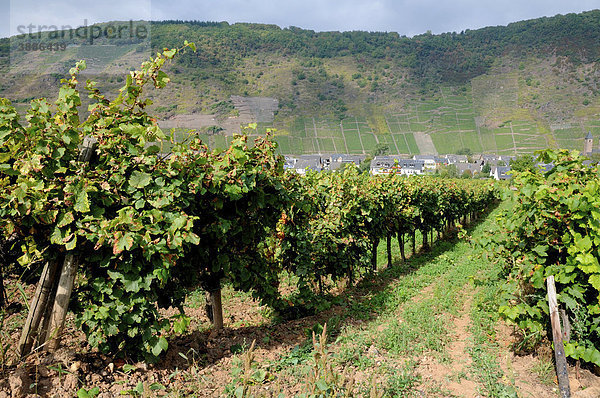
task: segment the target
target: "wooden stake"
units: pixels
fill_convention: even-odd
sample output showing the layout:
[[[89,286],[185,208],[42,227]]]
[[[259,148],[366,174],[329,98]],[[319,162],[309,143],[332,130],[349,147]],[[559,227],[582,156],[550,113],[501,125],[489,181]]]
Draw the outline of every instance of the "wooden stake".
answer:
[[[48,300],[57,272],[58,266],[58,262],[52,262],[45,265],[43,270],[34,295],[31,302],[28,315],[22,331],[18,347],[18,353],[20,357],[24,357],[30,353],[34,339],[34,334],[37,333],[41,320],[47,308]]]
[[[62,267],[59,265],[56,272],[56,275],[52,283],[52,285],[46,304],[46,308],[41,321],[36,338],[34,342],[34,349],[37,350],[45,345],[46,340],[48,335],[48,327],[50,323],[50,319],[52,314],[53,304],[55,300],[58,287],[59,277]]]
[[[91,136],[85,136],[81,145],[78,160],[84,162],[89,162],[93,154],[98,143],[97,139]]]
[[[353,268],[351,264],[350,265],[347,270],[347,274],[348,282],[347,286],[353,286],[354,281],[353,274]]]
[[[565,310],[561,309],[558,311],[560,312],[561,324],[563,328],[562,333],[563,341],[570,341],[571,331],[571,327],[569,319],[567,314]]]
[[[0,264],[0,309],[4,308],[7,304],[7,300],[6,293],[4,287],[3,275],[2,264]]]
[[[46,349],[50,352],[56,351],[60,344],[60,337],[65,321],[71,294],[77,270],[78,260],[71,254],[66,254],[58,286],[52,312],[50,317],[50,321],[46,338],[47,345]]]
[[[209,293],[211,300],[213,315],[213,326],[215,330],[221,330],[223,327],[223,315],[221,297],[221,288],[210,292]]]
[[[570,398],[570,387],[568,375],[567,365],[562,336],[560,321],[560,317],[558,309],[554,276],[548,276],[547,281],[548,299],[554,346],[555,355],[556,369],[560,393],[562,398]]]

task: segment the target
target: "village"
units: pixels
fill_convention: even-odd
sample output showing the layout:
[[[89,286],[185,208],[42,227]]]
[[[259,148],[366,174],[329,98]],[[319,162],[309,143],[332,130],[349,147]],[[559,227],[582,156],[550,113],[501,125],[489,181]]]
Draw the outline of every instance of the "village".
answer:
[[[369,172],[374,175],[388,174],[411,175],[438,174],[443,170],[447,170],[451,176],[478,177],[488,177],[498,179],[509,179],[510,163],[517,156],[502,156],[489,154],[463,155],[449,154],[445,155],[415,155],[411,157],[399,155],[387,155],[375,156],[370,160]],[[295,171],[300,174],[305,174],[306,170],[321,171],[336,171],[352,163],[359,167],[363,162],[369,161],[367,155],[355,155],[341,154],[323,155],[315,154],[313,155],[285,156],[284,168]]]
[[[392,174],[407,175],[443,174],[452,177],[475,178],[492,178],[498,180],[507,180],[511,178],[511,164],[516,161],[518,157],[513,155],[479,154],[413,155],[412,157],[405,155],[381,155],[372,157],[365,155],[333,154],[329,155],[314,154],[294,156],[286,154],[284,168],[295,171],[299,174],[305,174],[307,170],[318,171],[337,171],[349,164],[360,166],[365,162],[370,162],[368,170],[373,175]],[[600,143],[594,149],[594,139],[590,131],[584,139],[582,155],[589,157],[600,154]],[[532,164],[541,170],[546,171],[550,170],[554,165],[536,162],[532,154]],[[525,157],[530,155],[521,155]]]

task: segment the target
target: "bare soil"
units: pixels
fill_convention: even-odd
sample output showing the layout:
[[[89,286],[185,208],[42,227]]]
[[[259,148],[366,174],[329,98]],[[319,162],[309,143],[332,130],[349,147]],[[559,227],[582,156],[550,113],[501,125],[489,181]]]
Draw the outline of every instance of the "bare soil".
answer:
[[[123,367],[127,361],[112,358],[99,353],[88,345],[82,332],[74,327],[73,320],[69,319],[61,349],[53,355],[40,351],[21,361],[16,360],[14,353],[23,321],[26,315],[26,307],[8,316],[4,321],[0,335],[3,347],[9,346],[7,359],[0,375],[0,398],[35,397],[75,397],[79,388],[100,388],[100,398],[115,397],[125,395],[155,397],[167,396],[224,397],[224,389],[232,380],[232,369],[236,366],[234,362],[240,347],[247,347],[256,340],[255,360],[257,364],[275,363],[307,339],[307,331],[317,323],[323,324],[332,317],[345,315],[343,306],[335,306],[314,316],[275,324],[264,315],[268,312],[256,302],[239,295],[226,296],[225,328],[217,332],[212,331],[201,305],[190,306],[186,312],[193,320],[190,334],[170,338],[167,355],[156,365],[128,362],[134,369],[126,372]],[[449,320],[447,327],[452,337],[446,349],[449,357],[444,360],[426,353],[417,359],[416,371],[422,382],[407,396],[442,397],[482,397],[483,387],[471,371],[473,365],[467,349],[471,343],[470,314],[473,292],[466,292],[463,306],[457,315],[440,318]],[[511,349],[516,340],[512,329],[500,321],[495,338],[499,346],[499,361],[506,378],[503,382],[514,386],[520,397],[558,397],[556,378],[551,367],[544,378],[540,363],[552,363],[552,352],[547,350],[528,355],[516,355]],[[572,396],[583,398],[600,397],[600,378],[589,370],[569,367]],[[291,397],[300,391],[299,385],[274,376],[260,388],[262,396],[268,396],[275,391]],[[404,361],[391,358],[382,350],[372,346],[360,354],[374,361],[376,367],[385,363],[388,367],[401,369]],[[380,380],[373,369],[344,368],[358,384],[385,384],[385,380]],[[346,324],[358,330],[367,324],[365,320],[345,319]],[[431,284],[412,300],[421,300],[432,295]],[[16,281],[7,281],[9,296],[15,298]],[[134,392],[140,382],[144,388],[144,394]],[[26,287],[25,292],[30,297],[34,289],[33,285]],[[336,346],[332,343],[330,350],[335,353]],[[382,324],[377,328],[384,329],[390,325]],[[362,293],[356,290],[355,297]]]

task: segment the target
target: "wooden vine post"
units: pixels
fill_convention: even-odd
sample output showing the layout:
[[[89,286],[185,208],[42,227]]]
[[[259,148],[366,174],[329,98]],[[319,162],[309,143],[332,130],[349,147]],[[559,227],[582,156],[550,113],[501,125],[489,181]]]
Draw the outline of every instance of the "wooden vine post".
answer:
[[[28,316],[22,331],[18,347],[18,353],[21,358],[30,353],[36,338],[40,344],[45,344],[47,350],[52,352],[60,346],[60,337],[64,324],[77,270],[78,260],[72,253],[66,253],[62,267],[59,267],[59,262],[47,263],[44,268],[34,296],[31,302]],[[86,136],[83,141],[78,159],[84,162],[89,162],[97,144],[97,140],[90,136]]]
[[[563,342],[560,321],[560,316],[557,303],[555,282],[554,280],[554,276],[548,276],[547,281],[548,299],[553,338],[557,376],[561,398],[570,398],[570,387],[566,359]]]
[[[28,315],[21,334],[17,350],[20,357],[24,357],[30,353],[34,340],[37,335],[42,318],[46,312],[49,300],[51,301],[50,296],[56,276],[58,268],[58,262],[46,263],[43,270],[34,295],[30,304]]]
[[[221,288],[209,292],[212,307],[213,315],[213,326],[215,330],[219,330],[223,328],[223,314],[221,298]]]
[[[202,288],[206,292],[205,296],[206,306],[206,312],[209,319],[212,322],[214,330],[219,330],[223,328],[223,313],[221,295],[221,277],[218,275],[208,275],[201,283]]]
[[[57,289],[53,307],[51,312],[46,340],[47,344],[46,349],[50,352],[56,351],[60,344],[60,338],[64,325],[71,295],[77,270],[78,260],[73,254],[67,254],[65,258]]]
[[[4,308],[6,306],[7,302],[6,292],[5,291],[4,286],[3,273],[2,266],[0,263],[0,309]]]

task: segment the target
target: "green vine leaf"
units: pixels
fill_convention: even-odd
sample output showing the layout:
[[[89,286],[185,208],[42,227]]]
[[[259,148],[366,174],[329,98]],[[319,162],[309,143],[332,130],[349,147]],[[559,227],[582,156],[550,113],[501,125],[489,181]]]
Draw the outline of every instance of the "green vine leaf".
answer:
[[[134,171],[131,176],[129,180],[129,184],[134,187],[137,188],[143,188],[147,186],[150,182],[152,178],[150,174],[143,172],[138,171]]]
[[[90,207],[88,193],[84,190],[80,190],[76,195],[76,199],[75,204],[73,208],[74,210],[82,213],[86,213],[90,211]]]
[[[167,340],[163,337],[162,336],[157,339],[156,343],[152,349],[152,354],[156,356],[159,356],[162,352],[166,352],[168,348],[168,344]]]
[[[113,254],[117,255],[126,250],[131,249],[134,243],[134,239],[133,234],[129,233],[122,234],[119,232],[115,241],[113,248]]]

